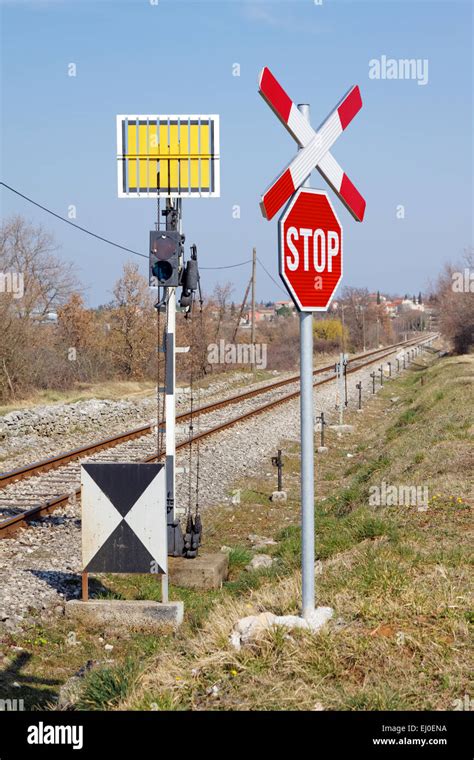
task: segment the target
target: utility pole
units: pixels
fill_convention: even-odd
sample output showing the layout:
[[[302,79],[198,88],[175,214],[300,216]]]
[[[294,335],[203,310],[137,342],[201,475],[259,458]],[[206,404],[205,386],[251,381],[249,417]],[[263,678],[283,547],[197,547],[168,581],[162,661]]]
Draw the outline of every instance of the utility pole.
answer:
[[[254,246],[252,254],[252,276],[251,283],[252,281],[251,292],[251,333],[252,355],[252,370],[255,371],[255,308],[256,286],[256,249]]]
[[[235,343],[236,338],[242,316],[244,311],[252,281],[252,279],[250,279],[247,286],[241,306],[236,324],[232,338],[231,343]]]
[[[313,313],[301,311],[299,315],[300,321],[300,409],[301,431],[301,499],[302,521],[302,613],[304,618],[309,618],[315,610],[315,575],[314,571],[315,557],[314,496],[314,452],[313,391]],[[310,117],[310,109],[308,104],[301,104],[297,107],[309,123]],[[303,182],[303,187],[310,187],[310,177]]]

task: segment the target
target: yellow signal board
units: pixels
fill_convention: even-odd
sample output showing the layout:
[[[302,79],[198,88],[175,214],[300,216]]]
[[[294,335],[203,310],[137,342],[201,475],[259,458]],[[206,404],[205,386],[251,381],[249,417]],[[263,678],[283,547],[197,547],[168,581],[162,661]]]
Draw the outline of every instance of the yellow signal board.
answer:
[[[194,115],[178,116],[160,115],[132,116],[118,115],[117,124],[118,197],[218,197],[220,193],[219,116],[215,115],[198,116]]]

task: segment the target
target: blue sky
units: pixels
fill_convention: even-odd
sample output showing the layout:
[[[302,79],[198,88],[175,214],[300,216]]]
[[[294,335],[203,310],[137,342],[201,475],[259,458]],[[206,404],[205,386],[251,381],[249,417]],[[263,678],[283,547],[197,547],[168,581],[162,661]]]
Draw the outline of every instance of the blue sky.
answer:
[[[404,2],[324,0],[320,6],[312,0],[275,1],[239,0],[160,0],[156,6],[148,0],[2,0],[2,180],[64,216],[72,203],[77,209],[77,223],[145,254],[156,213],[156,201],[117,199],[115,121],[116,113],[219,113],[221,118],[221,198],[183,200],[184,228],[188,243],[197,242],[201,266],[223,266],[249,259],[253,245],[270,273],[277,277],[277,222],[263,220],[257,203],[263,190],[296,152],[296,144],[257,93],[257,73],[268,64],[295,102],[310,102],[313,126],[317,126],[352,84],[360,85],[364,106],[331,151],[367,200],[366,219],[358,225],[329,190],[344,230],[344,283],[398,293],[423,291],[446,260],[458,259],[472,240],[472,2]],[[77,232],[0,188],[3,216],[18,212],[54,231],[63,258],[76,261],[91,306],[110,300],[112,288],[128,255]],[[413,80],[370,80],[369,60],[382,57],[428,59],[428,82],[424,87]],[[216,282],[233,281],[235,301],[241,299],[251,269],[246,266],[228,271],[203,271],[204,289],[209,293]],[[257,293],[259,299],[283,298],[281,292],[259,267]],[[315,171],[311,184],[325,189],[323,179]],[[77,77],[68,77],[68,63],[76,63]],[[234,203],[241,206],[240,220],[231,216]],[[232,76],[233,63],[240,63],[240,77]],[[396,218],[399,204],[405,207],[405,219]],[[145,275],[146,259],[136,259]]]

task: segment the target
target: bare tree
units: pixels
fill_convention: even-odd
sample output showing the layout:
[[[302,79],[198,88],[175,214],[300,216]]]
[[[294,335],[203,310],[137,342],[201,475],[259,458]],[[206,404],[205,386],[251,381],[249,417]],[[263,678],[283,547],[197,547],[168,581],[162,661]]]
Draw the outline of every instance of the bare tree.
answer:
[[[228,282],[222,285],[220,284],[216,284],[213,294],[213,298],[217,305],[217,319],[215,337],[217,340],[226,314],[227,304],[229,299],[234,289],[231,283]]]
[[[127,377],[139,377],[143,376],[151,355],[157,344],[156,313],[152,306],[147,280],[139,273],[137,265],[126,263],[123,268],[123,274],[114,287],[114,294],[113,311],[111,315],[111,335],[113,342],[113,353],[118,370]]]
[[[2,339],[0,343],[0,397],[9,398],[18,396],[26,389],[42,383],[40,365],[52,376],[54,353],[52,346],[54,339],[54,326],[42,323],[45,316],[67,300],[74,288],[78,286],[72,265],[61,261],[54,253],[57,249],[53,237],[40,226],[35,227],[19,215],[6,220],[0,228],[0,321],[2,328]],[[12,288],[13,282],[19,287]]]
[[[446,264],[443,271],[440,275],[436,286],[433,299],[439,314],[441,332],[451,343],[455,352],[459,354],[467,353],[474,344],[474,286],[473,282],[474,252],[472,248],[465,251],[462,261],[455,264]]]
[[[54,254],[58,249],[53,236],[44,230],[42,226],[34,226],[21,216],[13,216],[0,227],[0,269],[1,273],[12,272],[22,275],[24,290],[23,295],[14,304],[17,314],[20,318],[29,317],[42,318],[49,312],[67,301],[72,292],[81,289],[76,276],[73,264],[62,260]]]

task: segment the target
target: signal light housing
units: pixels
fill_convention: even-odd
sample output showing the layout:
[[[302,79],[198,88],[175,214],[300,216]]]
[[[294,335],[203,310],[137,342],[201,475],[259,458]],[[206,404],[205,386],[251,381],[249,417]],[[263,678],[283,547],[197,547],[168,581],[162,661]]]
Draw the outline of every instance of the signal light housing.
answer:
[[[176,287],[179,285],[180,273],[180,257],[182,250],[182,243],[183,237],[178,231],[170,230],[163,231],[150,231],[150,250],[149,265],[150,285],[157,285],[167,287]]]

